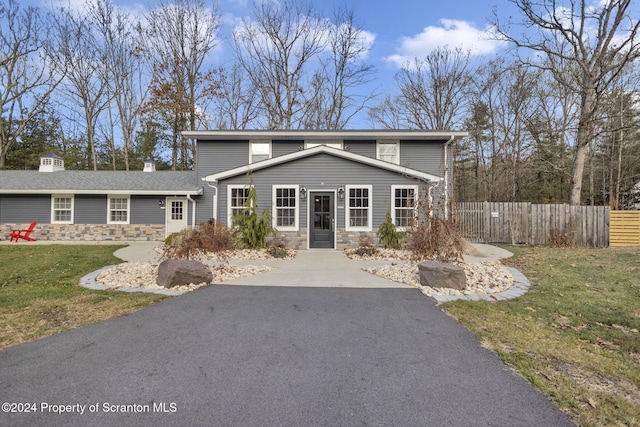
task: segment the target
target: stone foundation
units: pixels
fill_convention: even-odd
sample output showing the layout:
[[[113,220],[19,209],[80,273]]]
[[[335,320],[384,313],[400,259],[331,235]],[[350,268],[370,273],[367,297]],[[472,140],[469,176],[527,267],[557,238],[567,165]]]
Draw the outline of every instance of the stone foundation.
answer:
[[[370,243],[374,246],[380,246],[378,242],[378,238],[375,231],[370,232],[348,231],[341,229],[337,229],[337,234],[336,239],[337,249],[340,250],[351,247],[358,247],[363,240],[368,236]],[[299,250],[303,250],[308,248],[307,233],[307,229],[301,229],[298,231],[293,232],[289,231],[282,231],[277,233],[278,236],[283,239],[287,248]],[[267,239],[270,244],[273,239],[273,236]]]
[[[164,224],[50,224],[38,224],[30,236],[38,240],[63,241],[164,241],[165,237],[165,228]],[[29,224],[2,224],[2,228],[0,238],[8,240],[12,229],[24,229],[28,228]]]

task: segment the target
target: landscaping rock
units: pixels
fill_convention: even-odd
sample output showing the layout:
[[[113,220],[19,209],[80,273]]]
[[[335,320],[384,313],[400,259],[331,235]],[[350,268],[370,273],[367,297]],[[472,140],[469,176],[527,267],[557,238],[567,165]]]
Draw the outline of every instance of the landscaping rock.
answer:
[[[172,259],[168,259],[159,264],[158,270],[158,276],[156,280],[158,285],[165,288],[170,288],[187,284],[212,283],[213,279],[213,274],[205,264],[194,260]]]
[[[422,286],[427,286],[435,288],[449,288],[459,290],[464,290],[466,287],[466,275],[464,270],[465,269],[459,266],[431,261],[423,261],[418,264],[420,282]]]

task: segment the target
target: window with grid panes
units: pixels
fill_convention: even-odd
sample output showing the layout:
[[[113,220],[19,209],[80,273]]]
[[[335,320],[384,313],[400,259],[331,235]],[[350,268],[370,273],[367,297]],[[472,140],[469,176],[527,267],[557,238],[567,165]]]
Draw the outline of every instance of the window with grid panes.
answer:
[[[395,226],[401,228],[412,227],[415,215],[416,199],[416,187],[393,187],[393,201],[394,205],[393,216]]]
[[[129,201],[129,197],[109,197],[109,221],[107,222],[114,223],[128,223]]]
[[[348,223],[350,228],[370,228],[370,188],[366,187],[348,187]]]
[[[275,221],[275,226],[282,228],[291,228],[296,227],[297,195],[296,187],[275,187],[275,205],[274,209]]]

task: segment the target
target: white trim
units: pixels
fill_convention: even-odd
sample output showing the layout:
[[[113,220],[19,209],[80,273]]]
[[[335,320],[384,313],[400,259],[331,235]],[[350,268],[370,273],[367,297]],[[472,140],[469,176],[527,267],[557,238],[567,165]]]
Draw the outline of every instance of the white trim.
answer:
[[[213,208],[212,217],[216,222],[218,219],[218,187],[211,187],[213,191]]]
[[[203,194],[202,188],[196,191],[170,190],[164,190],[160,191],[154,190],[90,190],[68,189],[2,189],[1,194],[40,194],[63,195],[72,193],[75,195],[81,194],[96,195],[126,195],[133,196],[137,195],[154,196],[183,196],[192,195],[199,196]]]
[[[233,216],[231,211],[232,207],[231,205],[232,197],[232,189],[249,189],[251,186],[248,184],[228,184],[227,187],[227,210],[226,214],[227,220],[227,226],[232,228],[233,224]],[[238,208],[236,205],[234,208]]]
[[[74,224],[75,210],[75,198],[73,194],[51,194],[51,224]],[[55,220],[55,215],[56,211],[55,206],[55,199],[60,198],[71,198],[71,205],[70,209],[71,213],[71,219],[68,221],[59,221]],[[68,209],[63,209],[66,210]]]
[[[350,231],[372,231],[372,220],[373,202],[372,204],[373,196],[373,185],[345,185],[345,230]],[[350,226],[350,208],[349,201],[350,197],[349,194],[351,189],[368,189],[367,225],[366,227],[358,226]],[[356,210],[359,207],[355,207]]]
[[[300,130],[208,130],[204,131],[185,131],[181,132],[184,137],[212,141],[247,140],[255,139],[286,140],[361,140],[384,139],[429,140],[438,140],[445,141],[452,137],[459,139],[468,136],[468,132],[456,131],[399,130],[346,130],[324,131]]]
[[[300,202],[299,185],[272,185],[272,227],[279,231],[299,231],[299,206]],[[277,189],[295,189],[295,195],[294,199],[295,201],[294,212],[295,210],[294,225],[292,226],[277,226],[277,219],[278,215],[277,210],[279,209],[276,205],[277,199]],[[285,207],[281,207],[280,209],[286,209]]]
[[[107,198],[107,224],[130,224],[131,204],[131,198],[129,195],[115,194],[109,194]],[[126,212],[126,221],[111,221],[111,199],[126,199],[127,203]]]
[[[304,144],[304,149],[306,149],[313,148],[317,146],[322,145],[342,150],[344,149],[344,142],[340,140],[341,141],[334,141],[326,140],[328,141],[320,140],[316,140],[312,142],[310,141],[305,141]]]
[[[389,162],[395,164],[400,164],[400,149],[401,147],[400,140],[377,140],[376,143],[376,159],[381,160],[380,145],[383,144],[394,144],[396,147],[396,161],[394,162]]]
[[[253,164],[245,165],[207,176],[201,179],[208,182],[214,183],[220,180],[239,175],[245,175],[251,172],[303,158],[319,154],[324,153],[347,159],[353,161],[402,174],[409,177],[415,177],[427,181],[436,183],[441,182],[443,178],[424,172],[361,155],[324,145],[320,145],[315,147],[279,156]]]
[[[396,224],[395,207],[395,189],[414,189],[414,217],[417,212],[418,203],[419,199],[419,185],[391,185],[391,198],[390,196],[391,203],[391,215],[392,221],[394,225]],[[400,226],[396,226],[398,231],[405,231],[407,227]]]
[[[258,163],[253,161],[253,144],[267,144],[268,146],[268,159],[272,159],[272,141],[268,140],[250,140],[249,143],[249,159],[248,163],[250,164],[254,163]]]

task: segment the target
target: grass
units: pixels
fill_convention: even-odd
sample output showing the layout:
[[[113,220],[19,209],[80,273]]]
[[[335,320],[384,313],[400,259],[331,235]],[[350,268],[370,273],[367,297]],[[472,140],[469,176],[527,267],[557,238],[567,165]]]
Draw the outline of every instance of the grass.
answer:
[[[530,382],[581,426],[640,426],[640,248],[574,249],[510,248],[516,256],[503,262],[517,268],[527,276],[532,284],[528,293],[519,298],[498,303],[458,301],[441,305],[443,309],[476,334],[484,346],[494,351],[511,367]]]
[[[2,245],[0,249],[0,349],[110,318],[127,314],[162,300],[165,296],[155,294],[89,290],[78,285],[82,276],[105,266],[123,262],[112,255],[114,251],[123,246],[89,245]]]

